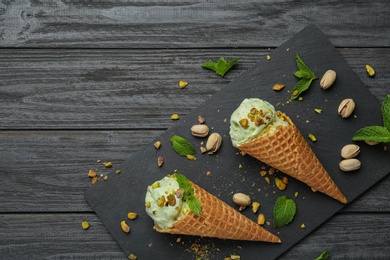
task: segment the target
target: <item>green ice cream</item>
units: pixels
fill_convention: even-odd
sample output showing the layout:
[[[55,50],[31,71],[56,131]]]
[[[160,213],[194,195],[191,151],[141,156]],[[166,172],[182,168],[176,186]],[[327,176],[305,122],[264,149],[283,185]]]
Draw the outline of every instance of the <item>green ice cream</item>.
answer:
[[[233,146],[238,147],[242,144],[247,142],[255,138],[271,131],[273,126],[282,125],[288,125],[288,123],[279,118],[274,108],[269,102],[256,98],[252,98],[243,100],[239,107],[232,113],[230,121],[230,135],[232,142]]]
[[[178,220],[180,217],[185,215],[189,210],[187,203],[183,201],[183,189],[180,188],[179,184],[174,177],[174,175],[165,177],[161,180],[147,187],[147,191],[145,199],[145,208],[148,215],[153,219],[155,224],[161,229],[172,228],[174,222]]]

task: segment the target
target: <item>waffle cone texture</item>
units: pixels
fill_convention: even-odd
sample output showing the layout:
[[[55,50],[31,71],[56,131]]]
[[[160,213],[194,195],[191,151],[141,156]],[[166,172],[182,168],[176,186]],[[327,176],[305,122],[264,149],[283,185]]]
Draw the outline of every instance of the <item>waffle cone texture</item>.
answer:
[[[195,191],[195,194],[201,202],[202,208],[202,212],[200,216],[196,216],[193,212],[189,212],[174,223],[172,228],[161,230],[156,224],[154,228],[159,232],[175,234],[200,236],[207,237],[214,237],[222,239],[244,240],[251,241],[260,241],[265,242],[280,243],[281,241],[278,237],[274,235],[221,200],[206,191],[194,183],[190,182]]]
[[[318,159],[306,141],[295,125],[287,115],[281,112],[281,116],[290,124],[286,126],[277,126],[269,133],[260,136],[237,147],[240,150],[276,169],[306,184],[312,188],[325,194],[345,204],[347,200]]]

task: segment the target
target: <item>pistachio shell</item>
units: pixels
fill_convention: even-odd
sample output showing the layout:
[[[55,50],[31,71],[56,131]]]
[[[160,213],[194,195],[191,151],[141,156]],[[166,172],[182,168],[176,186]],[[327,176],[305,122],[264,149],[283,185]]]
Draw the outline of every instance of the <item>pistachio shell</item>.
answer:
[[[360,152],[360,147],[358,145],[354,144],[347,144],[349,145],[345,145],[341,150],[341,156],[345,159],[349,159],[357,156]]]
[[[237,193],[233,195],[233,202],[239,206],[241,206],[245,207],[249,205],[250,205],[251,201],[250,197],[248,195],[241,193]]]
[[[350,116],[353,112],[355,108],[355,102],[350,98],[346,98],[348,99],[344,99],[340,104],[338,108],[338,113],[342,118],[346,118]]]
[[[210,152],[208,153],[213,153],[219,150],[220,147],[222,142],[222,137],[217,133],[212,133],[209,137],[206,144],[206,150]]]
[[[325,73],[321,79],[320,84],[321,88],[326,89],[327,89],[332,86],[334,82],[336,79],[336,72],[333,70],[329,70],[325,72]]]
[[[200,137],[206,137],[209,133],[209,127],[207,125],[203,124],[198,124],[191,127],[191,132],[193,136]]]
[[[353,158],[351,159],[346,159],[342,160],[339,164],[340,169],[343,171],[354,171],[360,169],[361,165],[361,162],[357,159]]]

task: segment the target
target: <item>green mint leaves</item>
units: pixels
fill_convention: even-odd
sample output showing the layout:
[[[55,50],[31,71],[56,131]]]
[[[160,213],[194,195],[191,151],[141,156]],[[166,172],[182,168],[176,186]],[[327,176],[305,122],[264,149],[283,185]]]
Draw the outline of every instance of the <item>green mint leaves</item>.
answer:
[[[363,141],[382,142],[387,143],[385,142],[390,142],[390,94],[388,95],[387,95],[381,107],[382,114],[383,120],[383,126],[369,126],[359,129],[354,135],[352,139],[354,141]]]
[[[283,226],[289,224],[293,219],[296,213],[296,204],[294,200],[293,199],[289,199],[288,200],[286,196],[282,196],[277,199],[277,200],[273,210],[274,216],[274,224],[275,228]]]
[[[201,65],[202,68],[204,68],[212,70],[222,77],[228,72],[239,59],[240,58],[236,58],[228,62],[222,56],[217,63],[213,61],[207,61],[202,64]]]
[[[294,73],[294,75],[300,79],[300,80],[297,84],[292,91],[291,98],[293,100],[299,97],[300,94],[309,88],[313,80],[318,79],[315,75],[307,66],[302,60],[299,56],[300,55],[296,54],[296,63],[299,70]]]
[[[192,155],[196,153],[195,149],[190,142],[189,142],[184,138],[180,136],[176,135],[173,135],[170,140],[172,145],[173,150],[182,156]]]
[[[183,199],[187,202],[190,209],[196,216],[200,216],[201,212],[201,203],[199,199],[195,196],[194,191],[189,181],[184,175],[180,174],[175,174],[176,181],[178,182],[180,189],[181,187],[184,191],[183,195]]]
[[[315,260],[327,260],[329,257],[329,250],[327,250],[320,254],[317,258],[313,259]]]

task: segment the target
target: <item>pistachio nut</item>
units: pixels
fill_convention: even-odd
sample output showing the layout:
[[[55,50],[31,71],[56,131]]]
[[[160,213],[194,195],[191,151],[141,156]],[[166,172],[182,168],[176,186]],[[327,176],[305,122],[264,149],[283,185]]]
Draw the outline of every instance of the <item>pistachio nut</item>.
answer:
[[[220,147],[222,142],[222,138],[220,134],[216,133],[212,133],[209,137],[206,144],[206,149],[209,153],[213,153],[217,151]]]
[[[372,146],[375,145],[376,145],[380,142],[373,141],[365,140],[365,143]]]
[[[233,195],[233,202],[239,206],[245,207],[250,205],[251,201],[250,197],[248,195],[241,193],[237,193]]]
[[[344,159],[348,159],[356,157],[360,152],[360,147],[358,145],[354,144],[347,144],[349,145],[345,145],[341,150],[341,155]]]
[[[340,169],[343,171],[354,171],[360,169],[361,165],[361,163],[358,159],[354,158],[350,159],[346,159],[342,160],[339,164]]]
[[[340,104],[338,108],[338,113],[342,118],[346,118],[350,116],[353,112],[355,108],[355,102],[350,98],[346,99],[344,99]]]
[[[206,137],[209,133],[209,127],[207,125],[203,124],[198,124],[191,127],[191,132],[193,136],[200,137]]]
[[[333,70],[327,70],[321,79],[320,84],[320,85],[322,89],[327,89],[332,86],[334,82],[336,79],[336,72]]]

